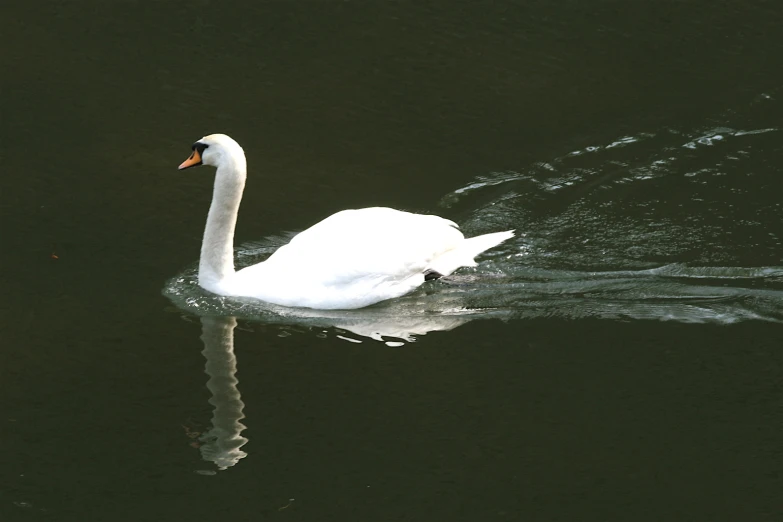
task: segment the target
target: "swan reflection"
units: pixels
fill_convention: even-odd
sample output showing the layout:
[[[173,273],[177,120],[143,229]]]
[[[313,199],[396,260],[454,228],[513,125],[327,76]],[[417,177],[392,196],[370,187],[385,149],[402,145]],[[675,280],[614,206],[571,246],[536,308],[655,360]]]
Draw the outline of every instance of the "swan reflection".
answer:
[[[649,270],[600,272],[528,270],[524,278],[462,277],[438,286],[431,294],[423,291],[377,306],[360,310],[332,311],[280,307],[256,301],[217,297],[192,292],[193,285],[180,279],[171,281],[165,292],[180,309],[200,316],[209,389],[212,395],[209,401],[214,408],[211,427],[199,435],[200,449],[203,458],[223,470],[235,465],[248,454],[241,449],[249,440],[242,436],[244,414],[236,377],[237,363],[233,350],[233,336],[238,318],[254,323],[277,327],[281,336],[289,335],[291,329],[304,329],[325,337],[325,329],[331,329],[335,337],[354,342],[369,340],[384,342],[387,346],[399,346],[429,332],[452,330],[474,319],[531,319],[540,317],[658,320],[697,323],[710,322],[724,324],[747,320],[783,322],[783,267],[688,267],[680,265],[669,265]]]
[[[209,402],[214,408],[211,422],[212,426],[199,436],[199,449],[204,460],[214,462],[219,470],[224,470],[234,465],[248,454],[241,449],[249,440],[240,434],[246,427],[240,422],[244,417],[243,411],[244,405],[237,387],[238,381],[235,376],[237,369],[233,343],[234,330],[237,324],[235,317],[214,317],[206,316],[201,318],[202,330],[201,338],[204,344],[203,354],[206,359],[205,372],[209,377],[207,387],[212,394]]]
[[[201,340],[204,346],[202,353],[206,359],[205,372],[209,377],[207,387],[211,394],[209,402],[213,407],[211,426],[200,434],[187,428],[188,435],[198,440],[197,444],[203,459],[214,463],[220,471],[235,465],[248,454],[241,449],[249,440],[241,435],[246,426],[242,424],[244,404],[238,388],[237,361],[234,351],[234,332],[238,320],[233,316],[204,315],[199,318],[202,326]],[[414,317],[387,317],[383,315],[335,314],[330,317],[313,313],[313,317],[300,317],[308,327],[332,327],[338,332],[384,341],[392,347],[403,343],[386,339],[391,338],[412,342],[415,335],[422,335],[434,330],[450,330],[470,320],[470,316]],[[339,333],[335,335],[343,339],[357,341]]]

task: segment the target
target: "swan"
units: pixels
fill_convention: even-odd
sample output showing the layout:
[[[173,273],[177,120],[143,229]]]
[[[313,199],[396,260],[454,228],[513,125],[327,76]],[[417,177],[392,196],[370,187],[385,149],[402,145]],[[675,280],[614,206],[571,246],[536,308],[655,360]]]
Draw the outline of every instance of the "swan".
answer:
[[[246,159],[243,149],[235,140],[224,134],[211,134],[193,143],[191,155],[179,166],[180,170],[202,165],[217,167],[213,192],[202,243],[198,275],[199,286],[217,295],[254,298],[277,305],[318,309],[356,309],[401,296],[413,290],[428,280],[448,275],[463,266],[476,266],[474,257],[512,237],[514,231],[496,232],[466,239],[454,222],[437,216],[417,214],[380,207],[345,210],[336,213],[298,234],[263,262],[235,271],[233,255],[233,241],[239,206],[246,180]]]

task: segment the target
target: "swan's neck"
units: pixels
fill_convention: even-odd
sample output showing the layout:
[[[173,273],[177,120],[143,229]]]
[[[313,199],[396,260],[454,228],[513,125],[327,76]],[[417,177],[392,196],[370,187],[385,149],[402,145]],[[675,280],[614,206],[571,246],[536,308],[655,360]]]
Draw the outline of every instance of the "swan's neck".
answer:
[[[199,285],[214,292],[214,286],[234,274],[233,251],[233,241],[238,211],[246,179],[246,163],[244,155],[241,150],[236,154],[227,156],[217,169],[212,200],[206,224],[202,245],[199,267]]]

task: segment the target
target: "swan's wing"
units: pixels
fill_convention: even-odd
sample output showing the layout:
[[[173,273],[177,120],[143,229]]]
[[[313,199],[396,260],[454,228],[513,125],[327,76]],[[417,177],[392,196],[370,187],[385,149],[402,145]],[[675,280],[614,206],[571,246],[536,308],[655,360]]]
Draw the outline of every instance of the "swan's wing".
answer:
[[[405,280],[426,270],[432,260],[457,247],[464,239],[456,224],[438,216],[414,214],[387,208],[367,208],[356,210],[346,210],[336,213],[297,235],[286,245],[277,250],[265,263],[279,273],[296,274],[297,278],[328,286],[347,284],[366,278],[391,282]]]

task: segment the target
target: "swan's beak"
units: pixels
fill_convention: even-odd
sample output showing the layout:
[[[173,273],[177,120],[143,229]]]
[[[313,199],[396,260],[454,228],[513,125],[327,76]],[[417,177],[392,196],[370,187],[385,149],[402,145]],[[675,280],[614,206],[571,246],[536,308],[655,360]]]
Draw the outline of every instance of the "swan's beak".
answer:
[[[195,166],[202,165],[202,159],[200,154],[198,150],[193,150],[193,151],[189,158],[187,159],[179,165],[178,169],[181,170]]]

